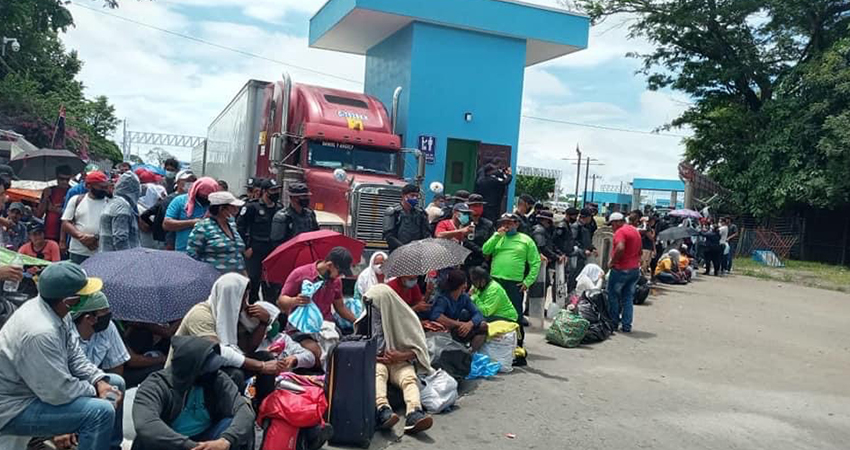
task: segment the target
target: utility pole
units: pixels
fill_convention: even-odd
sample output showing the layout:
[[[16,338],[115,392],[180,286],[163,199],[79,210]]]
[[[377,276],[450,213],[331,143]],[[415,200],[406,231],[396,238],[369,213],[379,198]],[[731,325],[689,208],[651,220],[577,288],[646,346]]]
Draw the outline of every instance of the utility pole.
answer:
[[[124,162],[129,160],[129,148],[127,130],[127,121],[126,117],[123,121],[123,127],[122,150]]]
[[[594,201],[595,193],[596,180],[603,178],[597,174],[593,174],[591,178],[592,178],[591,200],[592,203]]]
[[[581,169],[581,159],[582,155],[578,143],[576,148],[577,158],[577,170],[576,187],[575,192],[574,207],[578,207],[578,200],[579,188]]]
[[[587,203],[588,186],[589,176],[589,171],[591,158],[587,156],[586,160],[585,177],[584,190],[583,203]]]

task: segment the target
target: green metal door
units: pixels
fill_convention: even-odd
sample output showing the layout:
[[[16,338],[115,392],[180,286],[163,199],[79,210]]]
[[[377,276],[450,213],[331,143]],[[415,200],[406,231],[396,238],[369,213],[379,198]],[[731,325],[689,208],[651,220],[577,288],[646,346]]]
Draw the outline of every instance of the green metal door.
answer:
[[[452,139],[448,139],[446,155],[446,165],[444,181],[445,192],[448,196],[459,190],[465,190],[472,192],[474,188],[477,168],[478,152],[479,143],[475,141]]]

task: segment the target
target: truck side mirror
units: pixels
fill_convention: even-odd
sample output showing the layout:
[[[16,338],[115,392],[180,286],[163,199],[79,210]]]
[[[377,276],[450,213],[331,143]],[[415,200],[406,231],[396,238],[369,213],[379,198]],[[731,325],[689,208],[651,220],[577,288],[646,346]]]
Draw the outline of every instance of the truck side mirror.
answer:
[[[275,162],[283,163],[283,156],[284,136],[280,134],[273,134],[270,140],[270,144],[269,157],[270,161]]]

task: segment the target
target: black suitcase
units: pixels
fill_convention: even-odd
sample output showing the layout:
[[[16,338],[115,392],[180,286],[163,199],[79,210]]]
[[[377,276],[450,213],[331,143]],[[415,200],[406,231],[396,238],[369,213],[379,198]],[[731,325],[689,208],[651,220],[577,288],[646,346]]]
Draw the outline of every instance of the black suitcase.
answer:
[[[371,302],[364,297],[367,313],[365,323],[366,334],[345,336],[331,352],[325,389],[328,400],[327,420],[333,426],[334,432],[330,442],[335,445],[353,445],[369,448],[376,426],[376,341],[372,339],[371,326]]]

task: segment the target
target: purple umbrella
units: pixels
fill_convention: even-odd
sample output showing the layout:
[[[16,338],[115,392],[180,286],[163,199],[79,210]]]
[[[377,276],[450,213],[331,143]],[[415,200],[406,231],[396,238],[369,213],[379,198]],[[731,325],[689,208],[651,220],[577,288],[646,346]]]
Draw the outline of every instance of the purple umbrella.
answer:
[[[102,278],[104,284],[103,291],[108,298],[113,316],[121,320],[148,323],[162,324],[183,318],[192,306],[207,299],[214,283],[221,274],[210,265],[193,259],[184,253],[180,252],[136,248],[122,251],[100,253],[86,260],[82,265],[89,276]]]
[[[676,217],[695,218],[700,218],[703,216],[699,212],[687,209],[679,209],[668,212],[668,215]]]

